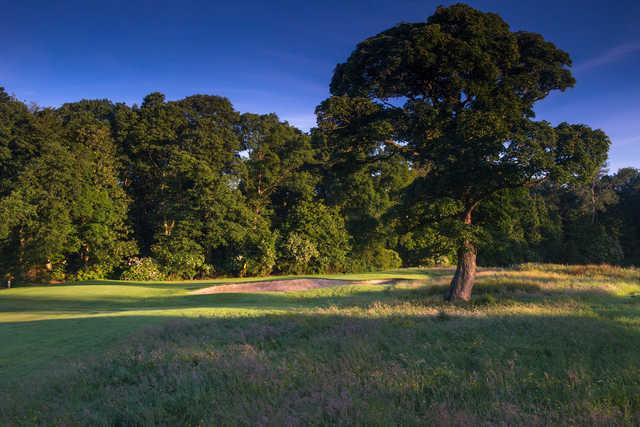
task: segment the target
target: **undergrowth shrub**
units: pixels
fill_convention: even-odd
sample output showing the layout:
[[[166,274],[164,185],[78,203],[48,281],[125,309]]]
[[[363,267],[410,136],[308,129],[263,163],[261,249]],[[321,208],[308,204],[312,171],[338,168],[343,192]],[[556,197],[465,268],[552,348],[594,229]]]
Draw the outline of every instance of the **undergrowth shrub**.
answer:
[[[122,280],[135,281],[149,281],[164,280],[165,276],[162,272],[158,263],[152,258],[146,257],[142,258],[134,257],[129,262],[129,268],[122,273],[121,278]]]
[[[369,248],[367,248],[359,253],[354,254],[351,269],[354,271],[390,270],[402,267],[402,259],[398,253],[394,250],[386,248],[382,246],[376,246]]]
[[[102,265],[97,264],[79,270],[75,275],[75,279],[79,281],[96,280],[104,279],[108,276],[110,272],[108,268]]]

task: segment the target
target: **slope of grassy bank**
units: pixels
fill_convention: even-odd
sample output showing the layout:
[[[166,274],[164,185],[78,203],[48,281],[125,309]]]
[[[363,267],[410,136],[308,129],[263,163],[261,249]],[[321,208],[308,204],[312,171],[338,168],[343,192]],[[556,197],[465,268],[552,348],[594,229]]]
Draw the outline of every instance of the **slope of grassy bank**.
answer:
[[[440,301],[450,273],[448,269],[404,270],[350,278],[412,278],[421,282],[399,286],[359,285],[286,293],[191,295],[187,291],[215,284],[210,282],[136,284],[112,282],[66,286],[21,288],[0,291],[0,379],[3,383],[0,410],[0,424],[108,425],[315,424],[435,424],[458,425],[483,424],[633,424],[640,416],[640,271],[613,267],[528,265],[512,270],[482,270],[472,304],[448,305]]]

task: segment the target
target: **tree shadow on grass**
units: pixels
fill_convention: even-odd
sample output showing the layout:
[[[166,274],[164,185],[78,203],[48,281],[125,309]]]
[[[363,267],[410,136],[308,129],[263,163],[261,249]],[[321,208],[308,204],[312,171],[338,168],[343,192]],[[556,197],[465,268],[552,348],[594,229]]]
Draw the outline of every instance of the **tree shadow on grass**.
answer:
[[[0,399],[0,420],[10,425],[53,421],[66,425],[112,425],[285,424],[459,424],[621,424],[640,413],[637,393],[640,389],[640,334],[634,329],[596,317],[535,315],[483,316],[468,314],[386,315],[373,312],[370,317],[338,314],[290,314],[227,318],[133,317],[42,321],[50,332],[72,330],[82,337],[85,332],[113,330],[123,332],[137,324],[146,326],[125,340],[113,341],[110,350],[81,358],[79,363],[71,363],[73,356],[58,358],[59,371],[24,379]],[[55,355],[56,347],[46,349]]]
[[[200,351],[216,351],[217,346],[248,346],[278,358],[278,352],[292,352],[301,360],[319,364],[318,369],[329,370],[332,363],[346,364],[341,355],[368,352],[387,354],[392,365],[377,359],[372,361],[377,370],[362,363],[353,368],[374,376],[380,373],[390,382],[393,370],[402,365],[400,354],[409,354],[411,373],[424,359],[431,370],[452,368],[458,381],[463,381],[462,372],[472,371],[487,376],[494,375],[495,366],[506,369],[501,363],[512,354],[528,366],[540,358],[544,366],[534,370],[538,382],[552,366],[561,366],[566,372],[557,371],[553,380],[558,384],[568,381],[569,369],[577,369],[578,375],[587,374],[583,382],[592,383],[613,376],[615,387],[621,388],[627,405],[628,391],[619,370],[637,387],[640,370],[635,361],[639,353],[638,326],[640,319],[640,299],[588,287],[580,288],[552,289],[526,280],[510,283],[480,283],[475,289],[473,302],[451,305],[440,301],[447,285],[434,285],[404,290],[390,285],[379,291],[351,288],[344,295],[337,287],[327,295],[309,295],[304,292],[294,293],[187,295],[148,298],[134,303],[128,298],[103,302],[58,299],[48,300],[11,297],[0,309],[5,312],[39,312],[46,308],[88,316],[74,319],[48,319],[0,324],[0,382],[6,390],[17,390],[19,381],[30,385],[35,376],[49,377],[48,371],[76,369],[74,362],[88,359],[103,364],[123,350],[137,346],[144,349],[175,342],[178,347],[171,350],[175,357],[197,357]],[[509,313],[477,316],[488,305],[548,302],[574,301],[576,316],[527,315]],[[225,318],[188,318],[179,314],[191,310],[213,310],[205,315],[229,316]],[[67,381],[74,385],[73,375],[44,381],[46,390]],[[333,386],[320,381],[309,393],[337,393]],[[406,304],[429,308],[420,315],[402,313]],[[110,407],[106,420],[115,414],[133,422],[135,416]],[[458,409],[446,407],[444,397],[429,401],[430,411],[439,411],[437,405],[445,405],[447,411]],[[355,389],[349,392],[359,396],[357,408],[368,407],[362,391]],[[573,366],[572,362],[584,346],[589,358]],[[616,391],[595,385],[603,400]],[[266,416],[282,421],[283,414],[271,407]],[[416,396],[399,391],[393,398],[415,400]],[[476,408],[469,412],[485,421],[488,415]],[[295,312],[318,308],[332,308],[313,314]],[[426,414],[419,412],[415,422],[427,422]],[[157,316],[157,310],[177,310],[169,315]],[[225,382],[220,389],[226,393],[236,393]],[[241,396],[249,406],[256,404],[251,396]],[[627,318],[628,324],[610,320],[618,316]],[[450,396],[455,396],[453,385],[444,385]],[[588,307],[591,313],[585,318],[579,307]],[[271,369],[286,373],[286,369],[276,363]],[[536,397],[536,405],[543,405],[544,393]],[[341,375],[352,375],[346,367],[340,367]],[[156,381],[153,369],[145,381]],[[119,349],[102,356],[102,351],[114,347]],[[365,308],[350,313],[336,314],[353,308]],[[106,393],[104,384],[97,384],[97,391]],[[141,394],[153,399],[149,390],[140,390]],[[280,311],[279,315],[264,315],[268,311]],[[133,411],[129,401],[119,403]],[[411,385],[411,377],[405,376],[403,381]],[[102,411],[97,399],[92,405]],[[180,378],[187,374],[177,367]],[[586,396],[594,391],[587,388],[583,392]],[[469,400],[478,397],[470,391]],[[336,382],[335,373],[327,372]],[[533,408],[522,412],[531,415]],[[319,420],[311,416],[304,421]],[[299,402],[290,409],[297,411]]]

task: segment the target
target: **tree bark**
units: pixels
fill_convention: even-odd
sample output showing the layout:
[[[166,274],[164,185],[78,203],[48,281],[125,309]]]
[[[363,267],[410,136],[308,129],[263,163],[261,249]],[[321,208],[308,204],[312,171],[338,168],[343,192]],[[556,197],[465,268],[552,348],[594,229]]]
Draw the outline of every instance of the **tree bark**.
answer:
[[[458,300],[469,301],[471,298],[472,289],[474,284],[476,272],[476,256],[477,252],[476,248],[471,242],[465,241],[462,246],[458,249],[457,254],[458,258],[456,271],[450,285],[445,297],[446,301],[454,301]]]
[[[25,276],[26,270],[24,267],[25,247],[26,243],[25,239],[23,235],[23,229],[21,226],[18,232],[18,239],[19,245],[18,249],[17,262],[18,267],[16,271],[16,275],[18,276],[18,280],[23,280]]]
[[[477,250],[476,246],[470,240],[464,240],[458,249],[457,254],[457,268],[445,296],[445,301],[455,301],[459,300],[466,301],[470,301],[475,278],[477,266],[476,262]],[[471,225],[471,215],[473,210],[473,206],[466,210],[463,218],[464,224]]]

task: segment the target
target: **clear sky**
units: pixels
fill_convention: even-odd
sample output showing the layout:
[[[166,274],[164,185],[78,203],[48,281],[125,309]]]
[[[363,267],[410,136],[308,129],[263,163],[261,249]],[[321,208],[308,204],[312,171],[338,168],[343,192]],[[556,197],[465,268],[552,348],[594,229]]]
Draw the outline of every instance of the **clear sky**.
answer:
[[[148,92],[161,91],[173,100],[196,93],[214,94],[228,96],[238,110],[262,113],[272,112],[305,130],[315,124],[314,107],[328,95],[328,86],[335,64],[344,61],[357,42],[401,22],[424,21],[442,1],[343,1],[323,0],[276,1],[240,0],[214,1],[36,1],[0,0],[0,85],[22,100],[45,106],[54,106],[84,98],[104,98],[138,105]],[[587,124],[605,130],[613,142],[610,158],[611,170],[626,166],[640,167],[640,0],[578,1],[551,0],[491,1],[468,1],[480,10],[498,12],[514,29],[539,32],[572,55],[576,87],[549,97],[536,108],[538,117],[556,124],[562,121]]]

